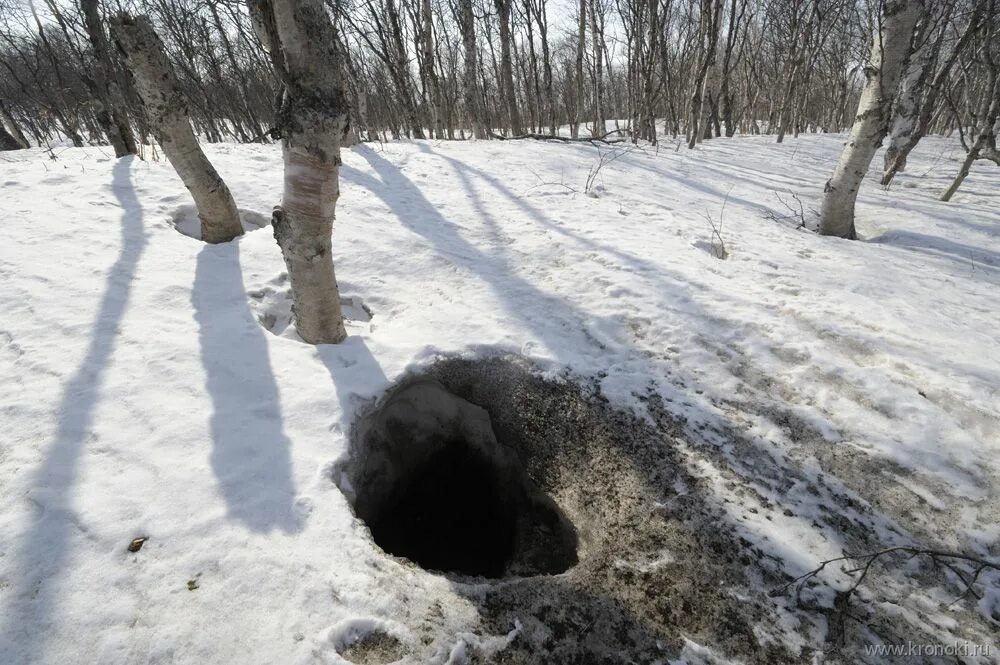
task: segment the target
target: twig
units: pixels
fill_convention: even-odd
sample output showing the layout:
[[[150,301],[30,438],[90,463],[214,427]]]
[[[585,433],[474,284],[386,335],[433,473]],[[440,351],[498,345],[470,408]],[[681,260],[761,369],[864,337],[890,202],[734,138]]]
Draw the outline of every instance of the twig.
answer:
[[[612,145],[627,142],[623,139],[615,141],[606,140],[608,137],[614,134],[620,134],[622,130],[613,130],[608,132],[601,136],[583,137],[579,137],[575,138],[549,134],[542,134],[530,133],[514,136],[505,136],[495,133],[491,129],[489,133],[492,138],[499,140],[522,140],[529,139],[543,141],[556,141],[566,143],[584,143]]]
[[[730,187],[724,199],[720,213],[718,225],[717,226],[710,213],[704,213],[704,216],[711,227],[712,233],[711,245],[714,257],[724,261],[729,255],[722,236],[725,210],[732,187]]]
[[[787,220],[797,220],[799,224],[794,228],[801,229],[807,229],[804,205],[798,195],[793,192],[788,192],[797,204],[797,209],[784,200],[776,190],[773,193],[779,202],[791,213],[787,215],[779,215],[773,211],[769,211],[765,216],[766,219],[776,222],[783,223]]]
[[[837,597],[845,613],[849,599],[864,581],[875,561],[884,556],[896,553],[908,553],[911,559],[918,556],[928,556],[935,565],[952,571],[961,581],[964,586],[961,594],[950,604],[953,605],[971,594],[978,599],[982,596],[975,591],[974,586],[983,571],[988,569],[1000,571],[1000,563],[967,554],[906,546],[897,546],[871,553],[858,555],[847,554],[843,556],[823,561],[815,568],[793,579],[784,585],[771,591],[769,595],[773,597],[786,594],[791,587],[795,587],[796,602],[801,601],[801,593],[806,583],[817,576],[830,564],[845,561],[858,561],[862,564],[843,573],[858,576],[851,586],[845,590],[837,592]],[[963,561],[975,564],[976,568],[969,578],[955,567],[953,563],[946,560]]]

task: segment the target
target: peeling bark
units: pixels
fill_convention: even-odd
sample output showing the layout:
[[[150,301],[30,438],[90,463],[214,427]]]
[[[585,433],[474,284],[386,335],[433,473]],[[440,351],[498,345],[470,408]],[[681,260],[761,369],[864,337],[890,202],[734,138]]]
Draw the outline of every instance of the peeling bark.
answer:
[[[284,54],[278,76],[285,84],[284,97],[278,115],[278,131],[282,138],[284,161],[284,187],[281,205],[275,208],[272,220],[274,236],[281,250],[290,278],[296,329],[304,341],[315,344],[339,343],[346,337],[332,256],[332,232],[339,189],[342,141],[349,128],[349,106],[343,80],[336,32],[320,0],[257,0],[255,10],[262,13],[267,46]]]

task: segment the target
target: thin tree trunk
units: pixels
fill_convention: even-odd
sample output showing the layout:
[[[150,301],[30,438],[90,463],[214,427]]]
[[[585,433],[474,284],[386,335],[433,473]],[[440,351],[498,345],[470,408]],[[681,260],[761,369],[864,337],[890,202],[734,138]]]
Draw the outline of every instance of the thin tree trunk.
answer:
[[[297,331],[304,341],[315,344],[339,343],[346,337],[332,257],[332,231],[339,192],[340,147],[349,126],[349,107],[337,51],[328,45],[336,43],[336,33],[320,0],[255,0],[256,11],[271,15],[274,20],[261,22],[272,29],[267,37],[270,49],[279,49],[283,54],[284,71],[277,73],[285,84],[285,93],[278,119],[278,129],[282,137],[284,161],[284,187],[281,205],[275,208],[272,220],[274,234],[288,269]]]
[[[984,3],[977,3],[970,16],[964,32],[941,67],[937,71],[927,90],[919,111],[916,126],[893,146],[893,158],[891,163],[885,165],[882,185],[889,185],[897,172],[905,165],[908,155],[916,146],[930,128],[939,95],[947,82],[951,70],[959,56],[966,48],[978,31]]]
[[[907,57],[914,29],[921,12],[921,3],[917,0],[886,0],[883,6],[881,30],[876,32],[869,61],[866,67],[866,81],[851,134],[832,176],[826,183],[821,213],[820,234],[852,239],[856,237],[854,214],[858,191],[874,156],[886,133],[891,105],[899,78]]]
[[[10,137],[9,141],[5,139],[5,144],[12,147],[3,148],[6,150],[25,149],[30,148],[30,143],[4,104],[0,100],[0,131]]]
[[[575,62],[575,84],[576,102],[574,108],[574,116],[571,123],[571,138],[578,138],[580,119],[583,115],[585,106],[583,75],[583,69],[585,42],[586,16],[586,0],[580,0],[579,7],[577,46]]]
[[[95,58],[94,77],[95,85],[102,94],[109,120],[107,134],[118,158],[137,152],[136,141],[125,111],[127,107],[124,97],[115,78],[115,73],[99,12],[97,0],[81,0],[81,7],[88,36]]]
[[[478,51],[475,28],[472,0],[460,0],[460,4],[456,18],[458,22],[462,38],[464,51],[463,92],[464,100],[474,136],[479,139],[484,139],[488,136],[483,116],[480,89],[478,83]]]
[[[515,136],[523,133],[520,114],[517,104],[516,92],[514,86],[512,57],[511,52],[512,46],[511,23],[511,0],[494,0],[498,12],[501,47],[501,75],[502,97],[507,108],[511,131]]]
[[[110,22],[116,42],[125,54],[130,69],[134,77],[152,130],[167,157],[194,198],[201,223],[202,239],[210,243],[227,242],[243,233],[236,205],[228,188],[201,149],[192,129],[185,102],[172,67],[161,42],[148,19],[142,16],[134,17],[122,12]]]
[[[440,140],[445,138],[443,115],[443,108],[441,88],[435,68],[433,24],[433,16],[431,10],[430,0],[421,0],[421,45],[423,53],[422,63],[424,70],[424,77],[428,90],[428,98],[431,109],[432,129],[436,138]]]
[[[994,63],[989,78],[989,83],[983,93],[982,107],[977,115],[980,125],[976,140],[970,147],[962,166],[955,179],[939,200],[946,202],[950,201],[970,172],[972,165],[977,159],[984,158],[993,161],[997,159],[996,150],[996,136],[995,132],[1000,114],[1000,65]]]
[[[594,92],[593,125],[591,131],[592,136],[603,136],[607,131],[604,111],[603,68],[603,35],[598,25],[597,16],[597,3],[591,0],[590,11],[590,25],[594,64],[594,77],[593,86]]]

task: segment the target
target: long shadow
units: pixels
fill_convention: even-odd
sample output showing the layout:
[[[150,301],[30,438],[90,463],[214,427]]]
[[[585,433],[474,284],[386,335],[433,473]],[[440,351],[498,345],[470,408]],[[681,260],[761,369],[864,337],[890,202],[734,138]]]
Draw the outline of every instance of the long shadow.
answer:
[[[481,199],[472,187],[468,175],[472,175],[489,185],[506,198],[530,219],[547,230],[563,236],[591,250],[613,256],[646,277],[658,276],[662,279],[664,275],[663,268],[633,254],[576,233],[553,221],[539,209],[513,192],[497,178],[465,162],[453,158],[441,152],[434,152],[425,144],[417,142],[416,147],[421,151],[441,159],[450,165],[462,181],[467,193],[485,219],[489,217],[482,206]],[[381,157],[367,146],[362,146],[361,152],[383,178],[387,170],[396,168]],[[683,284],[687,287],[702,290],[704,285],[678,279],[672,281],[674,285]],[[719,194],[720,198],[725,194]]]
[[[198,255],[192,298],[195,318],[198,323],[201,358],[206,374],[206,386],[211,398],[213,410],[210,421],[212,441],[211,464],[226,503],[229,515],[254,531],[265,532],[278,529],[289,533],[302,528],[294,507],[296,490],[292,476],[291,443],[284,432],[278,387],[270,365],[266,333],[254,319],[248,303],[240,265],[238,241],[221,245],[206,245]]]
[[[374,396],[382,393],[388,384],[388,379],[380,365],[361,336],[353,335],[337,345],[319,345],[315,347],[317,356],[329,372],[341,407],[341,427],[343,432],[348,432],[356,409]]]
[[[341,172],[345,179],[363,187],[380,198],[404,226],[428,240],[440,255],[451,257],[480,278],[510,315],[544,341],[556,358],[568,360],[567,353],[580,345],[571,338],[584,337],[583,345],[603,349],[604,345],[589,332],[594,329],[615,337],[615,342],[633,346],[619,319],[594,317],[563,297],[549,295],[515,273],[505,251],[485,252],[464,238],[455,225],[448,221],[410,180],[394,165],[365,145],[356,149],[375,171],[377,178],[346,166]],[[776,467],[773,451],[753,437],[743,436],[740,426],[729,422],[724,414],[711,413],[695,403],[684,401],[678,410],[662,407],[662,431],[675,432],[696,445],[694,453],[720,468],[731,470],[763,497],[784,497],[789,483],[812,483],[809,470],[800,469],[791,457],[779,462],[774,474],[761,474],[761,470]],[[541,225],[597,251],[610,253],[660,288],[671,288],[687,305],[679,308],[679,315],[724,326],[739,324],[716,316],[688,295],[699,288],[659,266],[559,227],[555,223],[491,176],[459,162],[456,167],[469,173],[458,175],[488,233],[497,234],[497,224],[472,188],[469,174],[483,179]],[[835,503],[846,507],[840,512],[851,517],[845,522],[824,522],[822,536],[852,546],[894,530],[893,517],[870,516],[853,509],[853,490],[822,482],[807,496],[796,496],[804,513]],[[807,569],[808,563],[795,548],[774,541],[770,545],[797,568]],[[643,459],[626,455],[625,461],[646,478],[652,488],[662,484],[662,478],[651,477],[643,467]],[[681,391],[700,393],[700,380],[696,375],[679,375]],[[734,519],[720,515],[720,529],[736,527]],[[705,502],[725,511],[718,497],[706,496]],[[431,152],[424,144],[416,143],[420,150]],[[447,161],[458,161],[435,153]]]
[[[378,179],[345,165],[341,172],[344,178],[367,189],[382,199],[403,225],[430,241],[441,254],[458,259],[466,267],[475,272],[503,303],[507,311],[516,316],[527,327],[532,330],[556,353],[568,347],[566,343],[567,337],[576,334],[587,336],[587,330],[592,327],[612,329],[621,328],[622,322],[587,314],[572,305],[563,297],[546,293],[513,271],[504,254],[487,254],[462,237],[455,226],[443,217],[418,188],[395,166],[366,146],[360,146],[357,150],[369,163],[378,175]],[[560,313],[554,316],[534,316],[524,310],[524,303],[540,304],[545,311]],[[574,329],[570,330],[563,324],[565,320],[574,321]]]
[[[995,270],[1000,268],[1000,253],[977,246],[972,246],[935,236],[910,231],[898,230],[892,230],[867,241],[907,249],[934,256],[953,259],[966,265],[977,263]]]
[[[0,648],[0,661],[6,664],[42,662],[50,626],[59,623],[57,596],[61,574],[69,562],[73,549],[71,541],[81,524],[72,504],[72,492],[81,458],[90,435],[95,410],[100,400],[104,373],[114,352],[120,326],[127,311],[136,269],[146,243],[142,209],[131,181],[131,169],[136,157],[118,159],[113,169],[112,191],[122,211],[120,254],[108,273],[105,289],[92,329],[91,339],[83,360],[73,376],[65,385],[56,411],[58,422],[55,437],[30,482],[33,503],[38,513],[26,531],[20,535],[18,553],[10,555],[12,588],[5,593],[9,598],[1,613],[9,646],[22,644],[24,661],[19,661],[15,655],[6,656]]]

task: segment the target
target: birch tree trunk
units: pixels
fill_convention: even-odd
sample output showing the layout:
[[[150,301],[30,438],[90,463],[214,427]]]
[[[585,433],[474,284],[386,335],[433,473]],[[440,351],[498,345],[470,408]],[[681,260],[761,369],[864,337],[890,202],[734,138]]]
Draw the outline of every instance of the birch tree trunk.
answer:
[[[125,54],[128,66],[134,77],[152,131],[167,157],[194,199],[201,222],[202,239],[210,243],[228,242],[243,233],[236,206],[230,191],[203,152],[192,129],[185,100],[162,43],[148,19],[142,16],[134,17],[123,13],[111,20],[111,29],[117,43]]]
[[[923,28],[918,28],[917,33],[924,33],[914,40],[914,47],[900,82],[889,131],[889,143],[884,158],[884,173],[887,174],[894,166],[896,171],[905,171],[906,155],[902,151],[902,147],[917,128],[921,106],[946,30],[942,28],[935,40],[931,41],[926,33],[932,28],[929,15],[924,15]],[[886,186],[890,182],[884,180]]]
[[[511,0],[495,0],[495,5],[498,12],[501,49],[501,78],[502,94],[507,110],[512,134],[516,136],[522,134],[523,130],[514,87],[511,49],[512,45],[511,24]]]
[[[321,0],[256,0],[254,9],[273,18],[260,22],[269,30],[267,47],[282,52],[284,70],[276,73],[285,85],[284,97],[278,115],[278,130],[282,137],[284,164],[284,187],[281,205],[275,208],[272,220],[274,235],[288,269],[292,292],[296,329],[304,341],[315,344],[340,343],[346,336],[332,256],[332,231],[339,192],[340,149],[349,127],[349,106],[336,47],[336,33]]]
[[[983,2],[977,2],[969,16],[964,32],[937,70],[929,84],[919,109],[915,125],[908,133],[900,135],[897,141],[895,135],[891,162],[887,159],[882,180],[883,185],[890,184],[896,173],[902,169],[909,154],[916,146],[929,129],[939,95],[947,83],[951,71],[958,58],[971,43],[980,26],[980,21],[984,6]]]
[[[712,85],[709,73],[714,67],[721,9],[721,0],[702,0],[699,30],[699,44],[702,50],[692,92],[690,112],[691,124],[689,128],[688,146],[691,150],[701,141],[708,125],[707,118],[711,112],[711,99],[707,97],[706,92],[711,90],[708,86]]]
[[[2,102],[0,100],[0,150],[11,150],[26,149],[30,147],[30,143],[18,126],[16,122]]]
[[[712,112],[716,102],[718,74],[716,63],[715,48],[713,47],[708,56],[710,58],[704,81],[703,89],[701,99],[701,111],[699,125],[700,135],[697,140],[712,139]]]
[[[432,130],[435,137],[440,140],[445,138],[443,118],[443,103],[439,80],[435,68],[435,56],[433,22],[430,0],[421,0],[421,46],[423,54],[422,62],[424,69],[424,79],[428,89],[428,98],[431,111]]]
[[[17,148],[10,149],[26,149],[30,147],[30,143],[20,128],[15,120],[1,100],[0,101],[0,127],[3,127],[13,140],[11,145],[17,144]]]
[[[456,18],[460,28],[464,51],[463,89],[464,100],[474,136],[478,139],[484,139],[488,137],[483,117],[480,91],[478,83],[478,51],[475,28],[472,0],[460,0]]]
[[[27,147],[19,142],[17,138],[6,129],[3,123],[0,123],[0,151],[8,151],[25,149]]]
[[[996,64],[992,69],[979,112],[977,116],[981,124],[975,141],[970,147],[962,166],[952,183],[941,197],[941,201],[948,202],[957,191],[968,175],[974,162],[978,159],[983,158],[994,160],[996,156],[996,133],[998,121],[1000,117],[1000,64]]]
[[[578,31],[576,47],[574,77],[576,102],[574,108],[575,114],[571,124],[571,138],[577,138],[579,133],[579,123],[584,111],[585,104],[583,79],[586,19],[586,0],[579,0]]]
[[[865,69],[866,81],[850,136],[832,176],[826,183],[821,212],[820,234],[852,239],[856,237],[854,218],[855,205],[859,189],[873,158],[885,135],[897,84],[908,54],[914,29],[922,10],[920,0],[886,0],[882,8],[881,29],[876,31],[869,61]]]
[[[116,158],[137,153],[135,138],[124,111],[126,104],[122,93],[115,79],[115,74],[98,8],[97,0],[81,0],[81,8],[83,12],[85,24],[95,60],[93,77],[95,85],[103,98],[102,102],[108,107],[102,111],[106,114],[106,133],[115,151]]]
[[[594,65],[594,108],[593,125],[591,131],[592,136],[601,137],[607,132],[604,112],[603,67],[603,31],[599,29],[597,17],[598,11],[597,3],[591,0],[590,7],[590,24]]]

